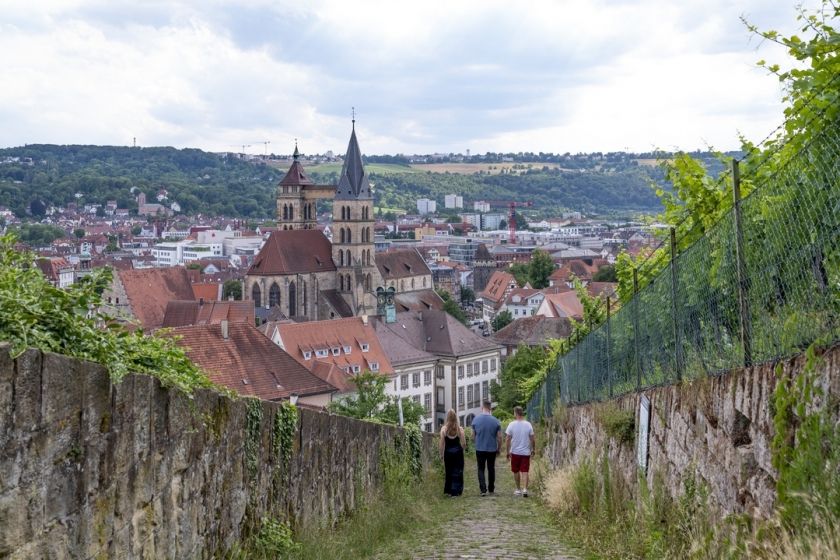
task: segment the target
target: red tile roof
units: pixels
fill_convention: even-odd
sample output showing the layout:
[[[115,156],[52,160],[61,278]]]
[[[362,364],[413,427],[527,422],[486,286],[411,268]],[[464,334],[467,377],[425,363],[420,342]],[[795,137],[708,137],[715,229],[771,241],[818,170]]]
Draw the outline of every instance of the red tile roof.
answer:
[[[277,328],[283,346],[290,355],[301,364],[313,371],[316,362],[320,361],[333,364],[349,374],[353,372],[353,366],[357,366],[359,371],[372,370],[371,363],[378,364],[377,372],[385,374],[392,374],[394,370],[371,325],[365,325],[360,317],[342,319],[283,324],[278,324]],[[363,343],[369,347],[366,352],[362,350]],[[304,351],[310,356],[307,360]],[[345,352],[349,347],[350,353]]]
[[[171,331],[171,336],[181,337],[177,342],[178,346],[184,347],[189,358],[207,372],[213,382],[227,387],[243,395],[254,396],[268,400],[286,399],[293,393],[304,396],[335,392],[335,387],[314,375],[261,333],[253,325],[245,323],[228,323],[228,338],[223,338],[221,324],[181,327]]]
[[[431,272],[428,266],[417,250],[411,249],[377,253],[375,259],[376,266],[379,270],[382,277],[385,281],[421,275],[430,275]]]
[[[255,309],[252,301],[225,301],[217,302],[207,301],[203,303],[199,301],[170,301],[167,305],[163,321],[164,328],[206,324],[218,324],[223,321],[247,323],[253,325],[255,321]]]
[[[220,297],[220,283],[192,283],[192,289],[195,300],[205,299],[203,300],[209,301],[218,300]]]
[[[265,276],[332,271],[336,270],[332,257],[332,250],[330,241],[319,230],[287,230],[273,232],[255,259],[247,274]]]
[[[127,295],[132,312],[144,329],[153,329],[158,328],[162,325],[166,307],[169,301],[176,300],[194,300],[192,288],[186,269],[182,267],[132,270],[121,270],[117,273]]]
[[[575,291],[569,291],[546,295],[543,306],[547,306],[547,317],[569,317],[579,319],[583,319],[583,308]]]
[[[484,290],[480,292],[479,297],[495,302],[501,302],[504,298],[506,292],[511,284],[518,286],[513,275],[505,271],[497,270],[490,277]]]

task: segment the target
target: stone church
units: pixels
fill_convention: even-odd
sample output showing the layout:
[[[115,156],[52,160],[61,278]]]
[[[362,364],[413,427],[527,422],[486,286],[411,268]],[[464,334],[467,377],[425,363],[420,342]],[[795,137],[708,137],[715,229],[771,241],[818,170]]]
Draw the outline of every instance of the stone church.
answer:
[[[296,321],[316,320],[376,314],[376,288],[385,284],[374,260],[374,222],[373,197],[355,132],[355,120],[337,186],[316,184],[306,176],[296,146],[291,167],[277,187],[277,217],[279,231],[273,232],[246,274],[244,296],[254,301],[256,307],[279,308],[283,314]],[[332,242],[316,227],[316,202],[325,199],[333,199]],[[429,270],[429,283],[431,287],[431,274]]]

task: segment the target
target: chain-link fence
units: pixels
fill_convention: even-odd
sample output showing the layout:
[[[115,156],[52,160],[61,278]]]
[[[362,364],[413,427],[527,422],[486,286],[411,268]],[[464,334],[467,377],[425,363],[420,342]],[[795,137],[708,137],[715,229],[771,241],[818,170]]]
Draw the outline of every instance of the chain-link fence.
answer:
[[[830,342],[840,338],[840,123],[826,127],[794,156],[727,213],[725,217],[682,253],[601,325],[560,358],[541,389],[534,394],[527,408],[533,421],[551,413],[558,398],[565,404],[605,399],[644,388],[721,372],[748,364],[763,362],[798,353],[815,341]],[[736,163],[733,169],[733,184],[738,184]],[[671,247],[676,247],[672,229]]]

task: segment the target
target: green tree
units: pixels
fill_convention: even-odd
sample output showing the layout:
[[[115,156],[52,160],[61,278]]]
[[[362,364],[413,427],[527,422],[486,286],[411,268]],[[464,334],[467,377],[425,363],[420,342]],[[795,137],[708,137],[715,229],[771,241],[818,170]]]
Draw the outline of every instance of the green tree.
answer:
[[[462,285],[460,288],[460,292],[459,294],[461,303],[464,305],[469,305],[475,302],[476,297],[473,289]]]
[[[509,324],[513,321],[513,316],[509,310],[503,310],[495,315],[491,323],[492,328],[493,332],[497,332]]]
[[[242,300],[242,283],[238,280],[232,279],[224,282],[223,287],[222,297],[225,301],[231,297],[235,300]]]
[[[386,394],[385,387],[389,380],[387,376],[371,372],[367,370],[352,377],[356,389],[355,393],[349,397],[333,401],[329,404],[328,408],[331,412],[359,419],[375,421],[391,424],[399,424],[399,406],[395,397]],[[423,406],[409,399],[402,399],[404,425],[419,425],[421,418],[426,414]]]
[[[131,228],[131,234],[135,236],[140,235],[142,231],[142,227],[140,225],[136,225]]]
[[[455,214],[456,215],[452,215],[447,218],[446,223],[453,224],[462,223],[462,219],[459,215]]]
[[[498,381],[491,381],[491,394],[493,399],[504,411],[511,411],[516,406],[525,406],[530,395],[524,395],[522,388],[522,382],[533,376],[536,371],[542,367],[546,356],[546,350],[542,347],[520,345],[513,356],[507,358],[502,367]]]
[[[508,272],[513,275],[517,282],[520,287],[523,287],[530,282],[529,273],[529,265],[522,263],[513,263],[508,267]]]
[[[77,228],[73,230],[73,233],[76,238],[81,239],[86,236],[85,235],[86,231],[82,228]]]
[[[466,325],[467,320],[466,315],[461,307],[453,299],[448,291],[441,289],[435,290],[444,302],[443,309],[449,314],[464,325]]]
[[[591,281],[598,282],[617,282],[616,269],[614,265],[606,265],[601,267],[593,276]]]
[[[548,252],[544,250],[538,249],[533,252],[531,260],[528,267],[528,276],[530,283],[533,288],[540,289],[545,288],[549,286],[549,277],[555,269],[553,260]]]

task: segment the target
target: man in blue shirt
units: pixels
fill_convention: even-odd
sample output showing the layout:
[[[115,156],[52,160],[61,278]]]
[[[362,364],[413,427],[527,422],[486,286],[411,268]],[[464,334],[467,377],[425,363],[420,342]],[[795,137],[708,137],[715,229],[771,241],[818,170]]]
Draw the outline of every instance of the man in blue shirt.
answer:
[[[473,420],[472,427],[474,435],[478,473],[478,478],[481,495],[486,496],[488,491],[493,495],[495,487],[495,460],[501,449],[502,434],[500,421],[491,414],[491,402],[485,400],[482,404],[482,412]],[[487,485],[485,481],[485,465],[487,470]]]

